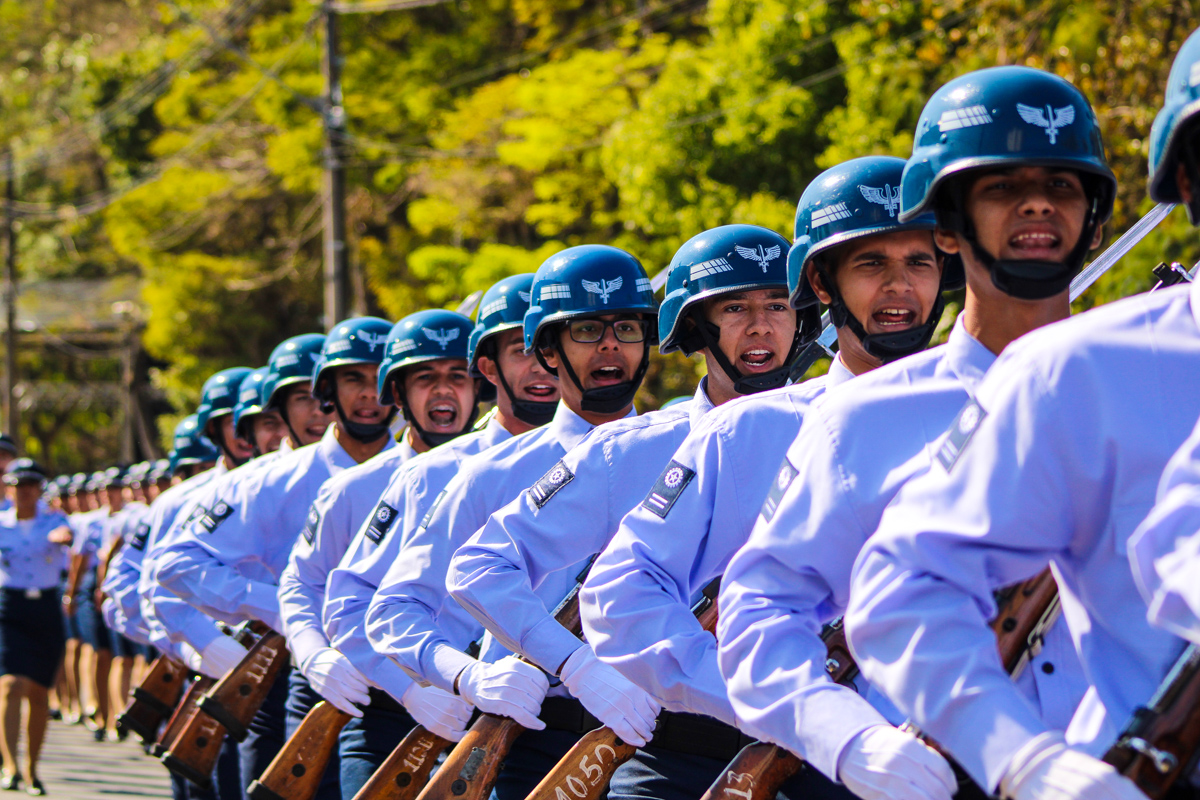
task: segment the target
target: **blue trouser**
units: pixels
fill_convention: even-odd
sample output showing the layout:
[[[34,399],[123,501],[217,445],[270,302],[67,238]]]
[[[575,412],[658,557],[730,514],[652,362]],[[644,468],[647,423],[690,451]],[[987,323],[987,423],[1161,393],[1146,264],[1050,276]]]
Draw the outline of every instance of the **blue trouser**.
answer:
[[[312,688],[298,669],[293,669],[290,674],[286,704],[286,734],[289,738],[298,728],[308,711],[323,699]],[[331,755],[314,800],[341,800],[341,791],[339,783],[340,768],[337,751]]]
[[[353,798],[405,736],[415,727],[416,723],[401,705],[379,690],[371,689],[371,705],[364,709],[362,718],[351,719],[342,730],[339,739],[338,752],[342,795]]]
[[[547,729],[540,731],[526,730],[517,738],[504,761],[503,767],[493,789],[491,800],[525,800],[536,786],[578,740],[581,734],[569,731]],[[698,795],[688,800],[697,800]]]
[[[287,711],[289,676],[292,671],[289,665],[285,665],[278,675],[263,704],[249,725],[247,737],[237,747],[239,756],[241,795],[247,799],[244,792],[251,782],[259,778],[284,744],[286,732],[285,727]]]
[[[609,787],[609,800],[698,800],[724,771],[733,757],[719,758],[671,751],[651,745],[642,749],[628,762],[615,772]],[[790,800],[855,800],[855,796],[843,786],[836,785],[805,763],[798,774],[784,784],[780,791],[780,797]]]

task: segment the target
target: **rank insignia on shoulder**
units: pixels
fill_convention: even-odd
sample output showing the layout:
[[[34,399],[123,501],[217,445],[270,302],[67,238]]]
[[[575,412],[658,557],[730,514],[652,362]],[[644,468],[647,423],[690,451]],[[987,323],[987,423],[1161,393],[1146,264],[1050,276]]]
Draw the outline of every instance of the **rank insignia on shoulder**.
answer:
[[[320,524],[320,513],[314,504],[310,509],[306,519],[305,525],[302,531],[302,535],[304,539],[310,546],[314,544],[317,530]]]
[[[560,490],[574,479],[574,475],[561,459],[557,464],[542,477],[528,490],[531,498],[537,508],[540,509]]]
[[[971,399],[957,415],[936,455],[938,461],[949,473],[965,449],[987,413],[976,400]]]
[[[143,551],[147,543],[150,532],[150,525],[146,523],[140,523],[137,527],[130,543],[133,548],[139,551]]]
[[[665,519],[678,498],[695,476],[694,470],[684,466],[675,461],[671,460],[650,491],[641,505],[661,518]]]
[[[373,514],[370,522],[365,532],[365,536],[376,545],[380,545],[394,523],[397,517],[396,509],[381,501],[377,506]]]
[[[211,510],[206,513],[199,519],[197,524],[207,533],[212,533],[226,519],[233,514],[233,507],[223,501],[219,501]]]
[[[427,528],[431,521],[434,514],[448,490],[444,489],[435,497],[433,502],[422,519],[419,527],[423,530]]]
[[[776,512],[784,494],[798,473],[797,469],[791,464],[789,460],[785,457],[768,493],[760,513],[765,521],[770,522]]]

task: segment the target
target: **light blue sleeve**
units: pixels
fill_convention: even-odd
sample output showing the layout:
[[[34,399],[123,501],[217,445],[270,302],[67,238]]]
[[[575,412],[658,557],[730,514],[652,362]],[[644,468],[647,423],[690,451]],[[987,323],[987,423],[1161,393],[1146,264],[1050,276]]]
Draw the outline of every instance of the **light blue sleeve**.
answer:
[[[289,646],[298,663],[302,665],[316,652],[329,646],[322,619],[327,577],[343,555],[351,529],[349,492],[331,492],[328,481],[321,489],[312,504],[303,530],[291,552],[288,563],[281,574],[277,593],[281,616]]]

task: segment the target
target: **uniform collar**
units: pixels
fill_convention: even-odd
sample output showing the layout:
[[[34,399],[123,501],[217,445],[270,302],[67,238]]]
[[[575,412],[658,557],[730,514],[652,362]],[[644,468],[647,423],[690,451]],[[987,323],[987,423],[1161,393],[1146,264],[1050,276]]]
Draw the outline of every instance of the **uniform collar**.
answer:
[[[358,464],[356,460],[351,457],[341,445],[337,438],[335,425],[331,423],[322,438],[316,445],[316,455],[328,464],[342,468],[348,468]],[[389,443],[394,445],[394,441]]]
[[[494,414],[480,432],[483,449],[488,448],[505,440],[511,438],[512,434],[500,424]]]
[[[689,423],[690,427],[695,428],[703,416],[715,408],[715,404],[712,402],[707,393],[707,375],[700,381],[694,396],[689,406]]]
[[[554,417],[549,424],[549,434],[562,445],[568,451],[574,448],[595,426],[567,407],[564,402],[560,400]],[[636,409],[632,407],[625,418],[637,416]]]
[[[830,389],[838,385],[855,377],[855,375],[844,365],[838,353],[833,359],[827,372],[825,386],[826,390]]]
[[[972,397],[975,389],[995,361],[997,357],[966,330],[962,314],[956,321],[948,339],[945,363]]]

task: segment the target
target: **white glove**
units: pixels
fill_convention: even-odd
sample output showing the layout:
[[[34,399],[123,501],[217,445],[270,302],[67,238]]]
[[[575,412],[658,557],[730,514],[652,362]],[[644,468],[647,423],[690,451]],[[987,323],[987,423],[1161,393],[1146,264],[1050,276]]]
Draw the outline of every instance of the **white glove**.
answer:
[[[462,670],[457,679],[457,688],[460,695],[482,712],[510,717],[526,729],[541,730],[546,726],[537,716],[550,685],[544,673],[536,667],[513,656],[508,656],[495,663],[475,661]]]
[[[366,706],[370,702],[367,682],[343,654],[333,648],[323,648],[312,654],[300,668],[302,673],[312,687],[321,697],[340,710],[354,717],[362,717],[362,712],[355,704]]]
[[[248,652],[244,647],[229,636],[220,635],[200,651],[197,671],[215,679],[221,679],[240,664]]]
[[[614,668],[600,661],[587,644],[576,650],[565,662],[561,671],[561,679],[572,695],[582,703],[586,709],[627,743],[640,747],[646,744],[652,736],[661,706],[645,691],[628,680]]]
[[[401,697],[401,703],[413,718],[421,725],[439,737],[454,742],[459,741],[463,736],[472,713],[472,705],[466,701],[434,686],[422,687],[413,682]]]
[[[957,779],[945,758],[911,734],[887,724],[877,724],[863,730],[846,745],[838,761],[838,778],[852,793],[865,800],[950,800],[958,789]]]
[[[1034,738],[1014,755],[1000,783],[1000,795],[1013,800],[1073,800],[1080,797],[1089,800],[1146,800],[1145,796],[1132,781],[1121,775],[1109,764],[1066,746],[1062,733],[1048,732]]]

